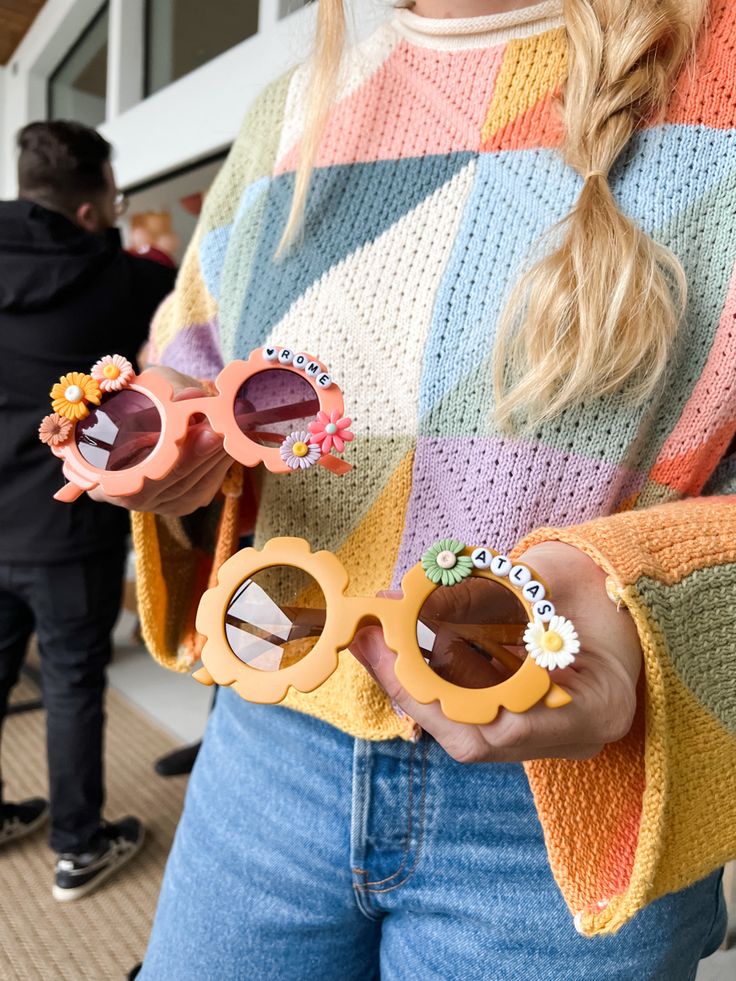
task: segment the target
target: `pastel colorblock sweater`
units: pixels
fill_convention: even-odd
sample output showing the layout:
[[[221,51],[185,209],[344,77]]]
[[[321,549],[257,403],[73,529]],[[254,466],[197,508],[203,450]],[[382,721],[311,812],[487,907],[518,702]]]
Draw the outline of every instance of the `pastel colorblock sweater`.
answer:
[[[557,538],[585,550],[615,578],[640,633],[646,668],[638,718],[629,735],[588,762],[542,761],[527,765],[555,876],[583,932],[613,932],[655,897],[686,886],[736,853],[736,498],[736,349],[736,4],[713,0],[709,41],[701,47],[696,72],[681,79],[664,120],[638,131],[615,166],[609,184],[624,211],[683,261],[690,297],[661,395],[636,408],[620,395],[575,408],[523,438],[504,435],[494,426],[491,355],[499,310],[543,232],[570,212],[582,181],[559,157],[561,128],[554,101],[566,72],[566,39],[557,0],[511,14],[456,22],[425,20],[404,10],[346,56],[339,92],[318,153],[301,244],[279,263],[273,259],[290,204],[302,122],[305,73],[301,68],[276,82],[255,102],[210,194],[174,291],[158,315],[151,338],[156,359],[194,376],[211,379],[224,364],[260,345],[278,343],[319,354],[343,389],[357,438],[346,454],[355,469],[342,479],[325,472],[262,479],[255,545],[277,535],[297,535],[337,554],[350,571],[353,590],[363,596],[395,584],[431,543],[448,535],[517,552],[537,540]],[[181,522],[134,516],[143,620],[153,655],[183,670],[193,659],[191,612],[207,580],[206,539],[213,538],[216,514]],[[312,694],[289,693],[286,704],[365,739],[410,738],[411,723],[400,718],[363,668],[346,651],[333,678]],[[232,525],[220,543],[221,555],[233,543]]]

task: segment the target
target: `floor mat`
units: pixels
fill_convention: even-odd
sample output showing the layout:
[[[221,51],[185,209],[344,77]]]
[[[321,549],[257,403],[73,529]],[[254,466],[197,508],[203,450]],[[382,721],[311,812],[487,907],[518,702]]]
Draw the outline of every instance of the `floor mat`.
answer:
[[[146,825],[146,841],[140,854],[98,891],[78,901],[65,904],[56,903],[51,896],[53,856],[46,843],[46,829],[0,851],[0,977],[5,981],[121,981],[144,953],[163,872],[186,789],[186,777],[162,779],[152,771],[153,760],[173,748],[176,741],[112,690],[107,696],[107,728],[106,751],[107,797],[105,816],[113,820],[128,813],[140,817]],[[6,798],[14,800],[32,796],[47,796],[44,712],[39,710],[7,717],[2,736],[2,764]],[[38,693],[28,681],[22,681],[13,692],[13,703],[33,697]]]

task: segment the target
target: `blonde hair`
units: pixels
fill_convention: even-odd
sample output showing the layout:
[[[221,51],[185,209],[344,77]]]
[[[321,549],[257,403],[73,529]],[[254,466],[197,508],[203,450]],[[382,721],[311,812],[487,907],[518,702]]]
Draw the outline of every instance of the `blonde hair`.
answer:
[[[346,30],[346,20],[343,0],[320,0],[317,4],[317,25],[315,49],[313,54],[306,100],[304,126],[300,147],[291,206],[285,229],[277,250],[277,256],[282,255],[297,238],[302,226],[311,176],[329,111],[336,94]]]
[[[583,188],[570,214],[551,231],[558,244],[520,277],[500,318],[493,359],[497,423],[506,428],[520,415],[527,424],[548,420],[569,407],[623,390],[637,402],[647,401],[661,384],[686,301],[687,287],[683,267],[671,250],[656,242],[619,210],[608,184],[608,174],[638,126],[659,116],[669,102],[678,74],[691,56],[707,11],[708,0],[562,0],[568,44],[568,74],[562,93],[563,159],[583,177]],[[292,242],[301,226],[311,173],[329,109],[335,97],[345,32],[344,0],[320,0],[316,51],[307,98],[306,120],[292,204],[280,251]]]

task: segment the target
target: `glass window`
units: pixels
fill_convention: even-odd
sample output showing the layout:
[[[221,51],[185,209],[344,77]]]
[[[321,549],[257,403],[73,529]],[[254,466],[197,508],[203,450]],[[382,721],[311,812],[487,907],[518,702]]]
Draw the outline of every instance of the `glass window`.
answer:
[[[106,117],[107,59],[108,37],[108,7],[106,3],[51,76],[48,85],[48,114],[50,119],[71,119],[93,127],[100,125]]]
[[[145,94],[150,95],[209,61],[257,32],[258,28],[258,3],[241,0],[207,0],[206,5],[199,0],[146,0],[146,75]]]

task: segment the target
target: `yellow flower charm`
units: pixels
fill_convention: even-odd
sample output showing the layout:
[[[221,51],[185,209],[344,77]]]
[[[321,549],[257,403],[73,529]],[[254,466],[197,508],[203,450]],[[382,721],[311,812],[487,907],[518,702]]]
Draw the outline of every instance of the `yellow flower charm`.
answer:
[[[89,414],[87,403],[99,405],[101,400],[101,392],[98,383],[89,375],[78,372],[70,372],[60,378],[59,382],[54,385],[50,393],[52,400],[52,408],[58,414],[73,421],[81,420]]]

